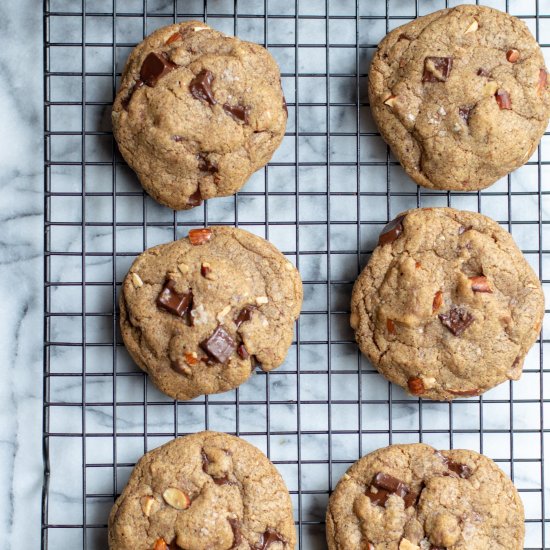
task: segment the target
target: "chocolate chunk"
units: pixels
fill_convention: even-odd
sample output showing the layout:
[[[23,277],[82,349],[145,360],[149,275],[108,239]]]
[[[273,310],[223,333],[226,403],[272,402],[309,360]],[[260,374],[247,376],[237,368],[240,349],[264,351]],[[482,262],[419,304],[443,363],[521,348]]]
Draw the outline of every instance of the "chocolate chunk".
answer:
[[[223,106],[224,111],[235,119],[236,121],[241,122],[248,123],[248,113],[249,109],[240,105],[231,105],[226,103]]]
[[[403,231],[403,221],[407,215],[402,215],[389,222],[382,230],[379,236],[378,242],[378,246],[392,243],[398,238]]]
[[[288,110],[286,100],[283,95],[283,100],[282,105],[286,115],[287,115],[288,118]]]
[[[509,94],[506,90],[498,89],[495,94],[495,98],[501,110],[511,110],[512,108],[511,99]]]
[[[452,69],[453,57],[425,57],[424,70],[422,78],[422,82],[429,82],[433,83],[435,82],[446,81],[449,76]]]
[[[477,72],[478,77],[479,76],[486,77],[490,77],[490,72],[483,68],[479,68]]]
[[[250,355],[246,349],[247,348],[243,345],[245,344],[240,344],[237,349],[237,352],[240,358],[244,360],[250,357]]]
[[[468,124],[469,119],[472,108],[470,107],[459,107],[459,115],[462,120],[467,124]]]
[[[125,110],[128,110],[128,107],[131,100],[135,91],[136,91],[144,85],[143,81],[138,79],[135,83],[131,89],[127,98],[126,98],[122,101],[122,105]]]
[[[462,225],[459,227],[458,234],[461,235],[468,231],[472,229],[472,226],[462,226]]]
[[[231,527],[233,534],[233,544],[229,550],[234,550],[241,544],[242,540],[241,522],[236,518],[228,518],[227,520]]]
[[[208,468],[210,461],[206,453],[201,449],[202,468],[205,473],[209,475],[213,480],[215,484],[220,485],[232,485],[236,484],[228,479],[228,474],[223,475],[225,476],[217,477],[213,476],[208,470]]]
[[[250,320],[253,312],[258,309],[254,306],[252,305],[248,305],[241,309],[241,310],[235,319],[234,322],[237,328],[239,328],[242,323]]]
[[[448,328],[453,335],[457,336],[461,336],[464,331],[474,322],[474,318],[465,308],[453,305],[447,314],[439,314],[438,316],[442,324]]]
[[[473,472],[471,468],[465,464],[458,463],[450,459],[445,458],[445,462],[449,469],[450,470],[457,474],[460,478],[467,479],[471,476]]]
[[[376,474],[371,483],[378,491],[374,492],[369,489],[366,494],[370,499],[373,504],[383,506],[390,495],[395,494],[404,499],[405,507],[408,508],[416,502],[418,495],[410,490],[410,488],[404,483],[391,475],[380,472]]]
[[[193,296],[191,290],[185,293],[181,294],[175,291],[175,282],[172,280],[167,280],[157,299],[157,306],[171,313],[180,317],[184,317],[188,313],[192,306]]]
[[[159,54],[155,52],[151,52],[145,59],[140,70],[140,79],[147,85],[151,87],[155,86],[160,78],[177,68],[177,65],[170,61],[165,53]]]
[[[210,105],[214,105],[217,103],[212,93],[211,87],[214,76],[212,72],[204,68],[197,76],[190,81],[189,88],[192,95],[195,99],[207,101]]]
[[[269,527],[261,536],[259,542],[252,547],[253,550],[264,550],[269,547],[272,543],[279,542],[283,543],[285,546],[286,541],[279,533]]]
[[[218,173],[218,165],[214,162],[209,160],[207,154],[201,153],[197,155],[199,161],[198,166],[199,170],[206,172],[213,173]]]
[[[205,352],[213,359],[219,363],[224,364],[226,363],[236,349],[237,346],[234,340],[220,324],[218,326],[209,338],[201,342],[200,345]]]
[[[198,206],[202,204],[202,195],[201,197],[200,189],[196,188],[198,189],[191,195],[189,197],[187,201],[187,205],[193,207],[194,207]]]
[[[173,135],[171,139],[176,142],[180,142],[184,141],[185,138],[183,136],[177,135]]]

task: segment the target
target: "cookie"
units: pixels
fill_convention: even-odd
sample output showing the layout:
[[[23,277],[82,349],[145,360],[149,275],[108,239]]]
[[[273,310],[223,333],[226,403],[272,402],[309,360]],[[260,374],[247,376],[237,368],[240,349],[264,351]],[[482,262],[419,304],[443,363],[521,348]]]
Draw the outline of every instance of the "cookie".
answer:
[[[109,550],[230,550],[294,550],[296,537],[290,498],[282,477],[266,456],[257,448],[240,438],[222,433],[207,431],[176,439],[144,455],[136,465],[124,490],[114,505],[109,518]]]
[[[400,215],[383,229],[369,262],[356,281],[352,294],[351,323],[361,350],[384,376],[416,396],[445,400],[478,395],[504,381],[519,379],[526,354],[537,338],[544,312],[544,297],[539,280],[508,233],[493,220],[480,214],[447,208],[412,209]]]
[[[281,85],[279,68],[269,52],[258,44],[245,42],[212,29],[202,22],[188,21],[158,29],[133,49],[125,66],[120,87],[113,106],[112,118],[114,135],[124,159],[137,174],[143,187],[156,201],[175,209],[188,209],[199,205],[203,199],[235,194],[253,173],[267,163],[281,142],[286,128],[287,111]]]
[[[281,365],[292,342],[294,322],[299,314],[302,302],[302,285],[298,271],[273,245],[261,238],[241,229],[226,227],[210,227],[191,230],[187,238],[148,249],[135,260],[123,283],[120,298],[120,324],[123,340],[131,356],[161,391],[177,399],[188,400],[200,395],[222,392],[235,388],[248,379],[257,363],[266,372]]]
[[[524,514],[522,502],[513,484],[492,460],[475,452],[466,450],[437,451],[426,444],[391,445],[375,451],[353,464],[339,482],[330,499],[327,514],[327,537],[329,550],[495,550],[522,550],[524,537]]]
[[[419,185],[430,188],[464,191],[482,189],[526,163],[534,152],[547,126],[550,112],[550,96],[547,86],[547,74],[541,49],[525,24],[517,18],[488,7],[473,5],[462,5],[421,17],[390,32],[380,44],[370,67],[368,93],[373,116],[383,137],[409,176]]]

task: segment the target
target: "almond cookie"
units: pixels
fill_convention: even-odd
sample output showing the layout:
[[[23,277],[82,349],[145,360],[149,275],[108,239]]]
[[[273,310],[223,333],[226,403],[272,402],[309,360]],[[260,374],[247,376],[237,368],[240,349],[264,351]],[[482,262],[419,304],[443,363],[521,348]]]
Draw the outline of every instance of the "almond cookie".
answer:
[[[112,114],[114,135],[124,159],[137,174],[143,187],[156,201],[175,209],[188,209],[199,205],[203,199],[235,194],[253,173],[266,164],[282,140],[286,128],[287,112],[281,85],[279,68],[267,50],[257,44],[242,41],[214,30],[202,22],[188,21],[160,28],[135,47],[126,64]]]
[[[241,229],[226,227],[209,227],[191,230],[187,238],[148,249],[135,260],[123,283],[120,298],[120,323],[123,340],[131,356],[161,391],[177,399],[188,400],[200,395],[222,392],[235,388],[248,379],[257,363],[266,372],[281,365],[292,342],[294,322],[299,314],[302,302],[302,285],[298,271],[273,245],[261,238]]]
[[[123,492],[114,505],[109,518],[109,550],[268,550],[294,550],[296,537],[290,497],[282,478],[268,458],[257,448],[240,438],[222,433],[207,431],[176,439],[144,455],[136,465]]]
[[[524,510],[519,494],[511,481],[492,460],[475,452],[467,450],[437,451],[428,445],[420,444],[394,445],[377,450],[365,456],[350,467],[339,482],[330,499],[326,517],[328,550],[522,550],[524,538]]]
[[[517,380],[521,375],[524,358],[539,333],[544,312],[544,297],[539,280],[508,233],[494,221],[481,214],[447,208],[412,209],[400,215],[384,228],[368,264],[358,278],[353,289],[351,309],[351,323],[361,350],[384,376],[416,396],[433,399],[451,400],[458,397],[476,396],[509,379]]]
[[[419,185],[430,188],[464,191],[482,189],[526,163],[534,152],[547,126],[550,112],[550,96],[547,86],[547,73],[541,49],[525,24],[517,18],[488,7],[473,5],[461,5],[419,18],[390,32],[380,44],[371,64],[369,76],[369,97],[373,116],[383,137],[410,177]]]

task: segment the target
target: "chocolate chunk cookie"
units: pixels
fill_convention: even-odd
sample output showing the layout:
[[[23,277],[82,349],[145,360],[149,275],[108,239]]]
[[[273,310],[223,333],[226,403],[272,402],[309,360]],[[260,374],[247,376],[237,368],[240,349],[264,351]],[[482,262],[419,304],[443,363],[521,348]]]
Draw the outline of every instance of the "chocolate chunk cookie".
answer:
[[[123,492],[114,505],[109,518],[109,550],[294,550],[296,537],[290,498],[282,478],[274,466],[262,452],[244,440],[227,434],[207,431],[176,439],[146,454],[137,463]]]
[[[403,213],[385,227],[379,238],[379,244],[354,286],[351,307],[351,323],[361,350],[384,376],[408,390],[411,394],[427,398],[449,400],[459,397],[476,396],[508,379],[518,380],[521,375],[524,358],[539,333],[544,312],[544,298],[539,280],[516,246],[510,234],[492,220],[480,214],[447,208],[424,208]]]
[[[419,18],[390,32],[380,44],[371,64],[369,79],[369,97],[373,116],[383,137],[408,174],[417,184],[430,188],[453,190],[475,190],[489,186],[501,177],[523,165],[534,152],[547,126],[550,112],[550,96],[547,86],[547,74],[541,49],[524,23],[516,18],[491,8],[473,5],[461,5]]]
[[[260,45],[239,40],[216,31],[201,22],[189,21],[160,28],[150,35],[132,51],[123,73],[121,85],[113,106],[113,131],[121,152],[128,164],[137,174],[145,190],[157,201],[175,209],[188,209],[199,205],[203,199],[234,194],[242,187],[251,174],[267,163],[283,138],[287,119],[286,106],[281,87],[279,68],[270,54]]]
[[[154,384],[162,391],[177,399],[188,400],[200,395],[220,392],[235,388],[249,378],[257,362],[265,372],[278,367],[284,360],[293,336],[293,325],[299,314],[302,301],[302,283],[297,269],[270,243],[244,230],[226,227],[210,227],[191,230],[187,238],[148,249],[135,260],[123,283],[120,298],[120,323],[123,340],[130,354],[139,366],[150,375]]]
[[[391,445],[366,455],[354,464],[341,479],[330,499],[327,514],[327,537],[329,550],[523,550],[524,530],[524,514],[522,502],[513,484],[492,460],[473,451],[463,450],[437,451],[426,444]]]

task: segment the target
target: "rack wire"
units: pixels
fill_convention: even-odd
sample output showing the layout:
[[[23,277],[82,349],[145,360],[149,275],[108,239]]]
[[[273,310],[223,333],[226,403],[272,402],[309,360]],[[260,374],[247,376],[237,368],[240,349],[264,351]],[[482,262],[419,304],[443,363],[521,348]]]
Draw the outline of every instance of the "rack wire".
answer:
[[[280,470],[292,495],[300,549],[324,548],[324,514],[329,494],[346,468],[366,452],[391,443],[422,441],[441,448],[469,448],[488,454],[514,479],[526,507],[526,549],[547,548],[549,518],[544,501],[549,484],[544,460],[549,430],[545,406],[550,386],[546,331],[528,355],[521,381],[499,386],[479,398],[440,403],[415,400],[381,378],[358,352],[348,322],[351,287],[374,245],[380,228],[397,213],[409,207],[443,205],[479,211],[495,218],[510,231],[547,288],[550,281],[550,210],[548,134],[528,164],[481,193],[433,192],[416,187],[405,175],[382,141],[370,117],[366,93],[367,67],[377,44],[387,31],[420,15],[454,4],[447,1],[389,0],[44,0],[45,271],[43,448],[44,460],[42,548],[105,549],[107,515],[137,459],[145,452],[177,436],[206,429],[236,433],[263,449]],[[289,113],[286,139],[268,166],[254,175],[238,196],[212,200],[191,211],[176,213],[156,204],[143,191],[117,151],[110,128],[110,109],[124,62],[132,47],[157,27],[185,19],[200,19],[220,30],[266,45],[280,64]],[[305,303],[286,363],[276,371],[257,374],[237,390],[186,402],[175,402],[158,392],[127,356],[118,332],[117,292],[132,259],[149,246],[185,236],[189,228],[210,224],[239,225],[274,242],[299,267],[304,283]],[[524,19],[547,54],[550,40],[550,6],[543,0],[491,1],[491,5]]]

